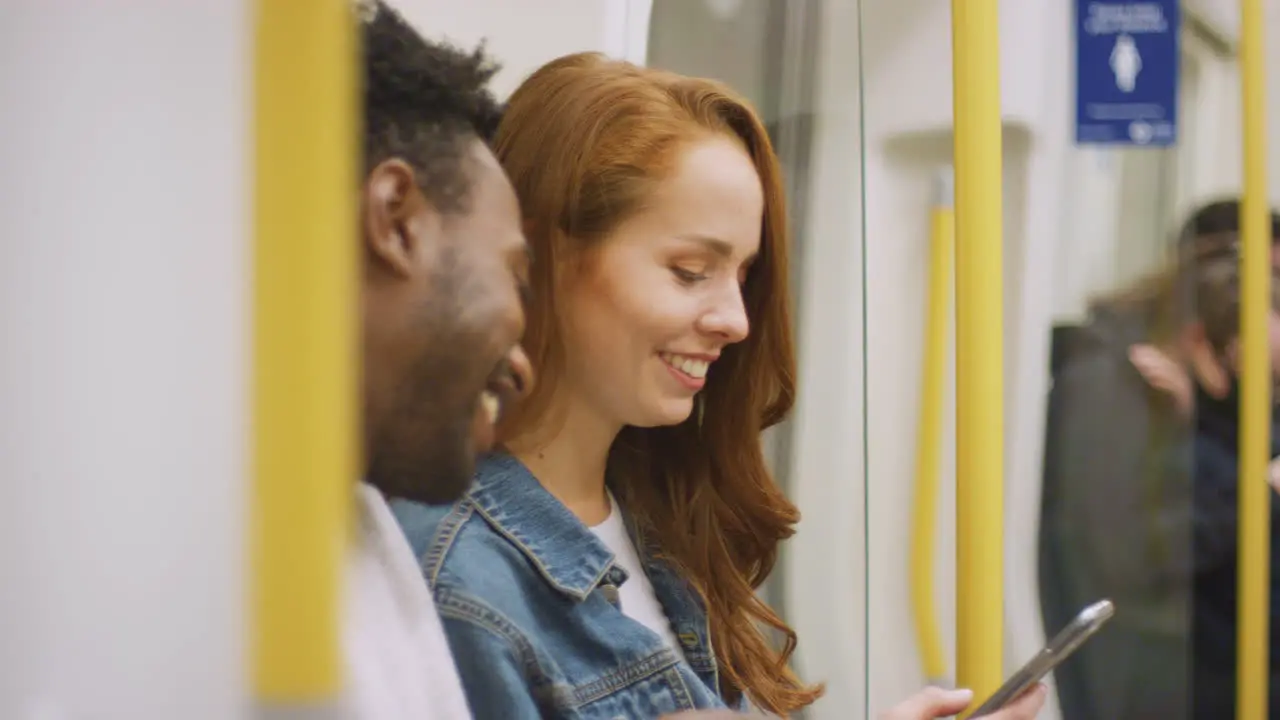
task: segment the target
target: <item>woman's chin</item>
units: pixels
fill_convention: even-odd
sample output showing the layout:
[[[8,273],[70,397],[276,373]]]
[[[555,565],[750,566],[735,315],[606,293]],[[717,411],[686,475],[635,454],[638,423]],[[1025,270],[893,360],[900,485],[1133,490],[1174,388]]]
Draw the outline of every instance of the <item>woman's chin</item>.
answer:
[[[688,420],[693,412],[694,407],[692,399],[671,399],[659,403],[652,407],[643,423],[629,423],[641,427],[661,427],[678,425]]]

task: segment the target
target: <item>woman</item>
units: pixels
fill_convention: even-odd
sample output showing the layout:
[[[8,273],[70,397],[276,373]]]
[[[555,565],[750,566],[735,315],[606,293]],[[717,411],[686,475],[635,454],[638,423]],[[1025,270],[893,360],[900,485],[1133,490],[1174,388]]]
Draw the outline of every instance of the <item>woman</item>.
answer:
[[[783,418],[794,400],[795,369],[788,308],[786,219],[778,164],[760,120],[742,99],[718,83],[579,54],[553,61],[529,77],[510,99],[494,147],[517,190],[535,258],[525,345],[542,380],[524,402],[506,410],[499,437],[505,452],[482,461],[472,492],[452,509],[402,503],[395,508],[431,583],[473,711],[480,718],[653,718],[682,710],[748,707],[783,716],[815,701],[822,689],[800,681],[788,666],[797,636],[755,593],[774,565],[779,542],[791,534],[799,513],[772,481],[762,454],[760,432]],[[964,707],[932,693],[899,718],[932,717]]]

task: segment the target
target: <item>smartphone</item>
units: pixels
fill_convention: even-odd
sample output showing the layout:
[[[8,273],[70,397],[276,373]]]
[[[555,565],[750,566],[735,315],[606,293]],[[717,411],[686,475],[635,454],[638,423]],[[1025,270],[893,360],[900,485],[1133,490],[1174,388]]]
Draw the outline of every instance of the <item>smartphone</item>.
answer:
[[[1091,637],[1114,615],[1115,609],[1112,601],[1102,600],[1087,607],[1051,640],[1048,645],[1016,672],[969,717],[978,718],[996,712],[1015,700],[1028,690],[1069,657]]]

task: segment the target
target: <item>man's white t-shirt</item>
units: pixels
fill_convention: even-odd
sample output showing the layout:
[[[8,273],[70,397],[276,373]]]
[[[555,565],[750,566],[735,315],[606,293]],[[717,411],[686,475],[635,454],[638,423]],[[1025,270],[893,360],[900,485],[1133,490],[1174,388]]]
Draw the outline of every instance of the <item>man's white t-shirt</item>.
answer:
[[[422,573],[408,543],[380,492],[363,482],[357,490],[356,540],[348,561],[346,580],[347,596],[343,637],[349,685],[345,697],[347,716],[355,720],[466,720],[471,717],[437,611]]]
[[[622,613],[659,635],[669,647],[682,657],[682,651],[664,611],[645,572],[634,544],[629,535],[622,515],[618,510],[617,502],[610,496],[611,511],[605,521],[590,528],[615,556],[615,561],[629,576],[619,589],[619,600]]]

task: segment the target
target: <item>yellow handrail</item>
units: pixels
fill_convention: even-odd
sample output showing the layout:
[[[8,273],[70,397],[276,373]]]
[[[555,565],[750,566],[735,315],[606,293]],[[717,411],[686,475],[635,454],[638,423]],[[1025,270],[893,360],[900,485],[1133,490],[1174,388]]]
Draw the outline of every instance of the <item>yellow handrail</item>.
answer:
[[[1266,167],[1267,160],[1265,119],[1267,96],[1264,61],[1262,0],[1241,0],[1240,63],[1242,80],[1243,150],[1244,182],[1240,224],[1242,236],[1241,340],[1242,348],[1239,467],[1239,594],[1237,716],[1240,720],[1266,717],[1268,703],[1269,535],[1270,489],[1265,481],[1270,449],[1272,376],[1270,362],[1268,319],[1270,312],[1271,253]]]
[[[1002,218],[1002,138],[999,69],[999,0],[952,0],[956,191],[956,301],[957,455],[957,681],[981,697],[997,689],[1002,680],[1003,628],[1003,335]]]
[[[948,338],[953,308],[954,221],[952,169],[948,168],[939,180],[939,200],[931,212],[929,290],[926,322],[921,405],[917,443],[916,484],[910,569],[912,606],[924,672],[929,684],[945,685],[947,669],[934,599],[934,570],[941,445],[947,373]]]
[[[333,699],[340,686],[339,604],[349,502],[357,476],[357,331],[358,291],[355,190],[358,186],[356,36],[351,0],[258,0],[255,10],[254,132],[253,381],[253,485],[251,520],[251,659],[253,686],[260,701],[289,703]]]

